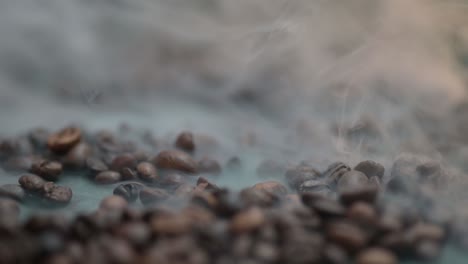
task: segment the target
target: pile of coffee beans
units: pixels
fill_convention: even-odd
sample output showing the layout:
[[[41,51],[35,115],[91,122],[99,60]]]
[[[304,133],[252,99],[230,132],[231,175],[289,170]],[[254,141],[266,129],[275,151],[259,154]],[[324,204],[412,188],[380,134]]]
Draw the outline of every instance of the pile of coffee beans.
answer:
[[[405,260],[432,261],[438,258],[446,246],[468,249],[468,214],[448,212],[437,206],[435,190],[447,181],[447,176],[440,164],[403,155],[399,157],[388,172],[381,163],[370,160],[360,162],[354,166],[337,161],[321,171],[307,160],[296,164],[266,160],[257,167],[257,176],[270,178],[236,192],[215,184],[225,171],[235,171],[242,166],[242,161],[238,156],[230,157],[223,163],[202,150],[213,149],[215,140],[198,140],[192,132],[184,131],[174,137],[172,141],[154,137],[149,131],[135,137],[128,135],[128,127],[122,128],[118,135],[109,131],[88,132],[76,126],[71,126],[55,132],[37,128],[18,138],[0,140],[0,161],[3,169],[9,174],[18,176],[17,184],[0,185],[0,258],[2,263],[263,263],[395,264]],[[114,188],[100,203],[95,211],[69,216],[53,211],[43,214],[35,213],[21,220],[21,207],[38,208],[66,208],[73,199],[73,186],[64,186],[60,181],[70,173],[99,185],[110,185]]]

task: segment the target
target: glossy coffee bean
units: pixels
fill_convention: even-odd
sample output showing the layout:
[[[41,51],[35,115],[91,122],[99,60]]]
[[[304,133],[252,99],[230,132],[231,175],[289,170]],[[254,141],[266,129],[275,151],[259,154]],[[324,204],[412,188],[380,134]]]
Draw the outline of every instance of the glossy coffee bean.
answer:
[[[57,181],[62,173],[63,169],[63,167],[61,163],[53,161],[42,161],[32,165],[31,170],[32,173],[36,174],[49,181]]]
[[[137,165],[136,170],[140,179],[147,182],[154,182],[158,181],[159,177],[156,167],[151,163],[147,162],[142,162]]]
[[[81,130],[76,127],[67,127],[54,134],[50,135],[47,142],[48,148],[52,151],[56,153],[64,153],[72,149],[75,145],[79,143],[81,139]]]
[[[113,159],[110,165],[110,169],[116,171],[120,171],[124,168],[134,168],[136,165],[136,160],[134,156],[130,154],[125,154],[117,156]]]
[[[86,162],[87,158],[91,156],[93,153],[92,147],[88,144],[83,142],[80,142],[69,151],[66,155],[62,157],[61,161],[65,167],[75,169],[79,169],[83,168],[86,164]]]
[[[386,249],[382,248],[369,248],[360,253],[359,254],[356,258],[356,264],[398,264],[399,262],[397,256],[396,256],[390,251]]]
[[[86,161],[86,168],[89,170],[91,175],[93,176],[98,174],[101,172],[109,170],[108,166],[101,160],[97,158],[87,158]]]
[[[113,194],[116,195],[120,196],[127,200],[129,202],[134,202],[139,196],[139,194],[140,190],[144,188],[144,185],[143,185],[139,183],[125,183],[118,186],[114,189]]]
[[[94,179],[95,182],[101,184],[112,184],[121,181],[122,177],[120,173],[113,171],[105,171],[96,175],[96,176]]]
[[[178,136],[175,142],[175,146],[180,149],[188,152],[192,152],[195,150],[195,146],[193,134],[191,132],[187,131],[182,131]]]
[[[197,163],[187,154],[181,151],[173,150],[166,150],[161,152],[153,159],[153,163],[160,169],[171,170],[176,170],[188,173],[197,173],[198,168],[197,167]]]
[[[27,191],[36,192],[42,189],[43,185],[47,182],[44,179],[36,175],[32,174],[25,174],[20,177],[18,181],[22,188]]]
[[[380,179],[382,179],[384,175],[385,171],[385,168],[379,163],[369,160],[365,161],[363,161],[356,165],[354,169],[354,170],[359,171],[363,173],[369,178],[376,176]]]
[[[25,196],[26,195],[24,190],[20,185],[16,184],[6,184],[1,186],[0,187],[0,197],[2,197],[11,198],[15,200],[20,201],[24,200]]]
[[[112,195],[104,198],[101,202],[99,206],[100,209],[109,210],[122,210],[128,206],[128,202],[122,196],[116,195]]]
[[[322,173],[322,176],[326,181],[332,188],[336,185],[342,176],[343,175],[347,172],[351,170],[349,166],[341,162],[336,162],[332,164]]]
[[[45,201],[53,205],[65,205],[69,203],[72,198],[73,194],[71,188],[64,186],[59,186],[52,182],[48,182],[43,185],[42,191],[41,189],[41,194]]]
[[[158,202],[163,201],[169,198],[169,195],[165,190],[157,188],[143,188],[139,193],[139,197],[142,204],[147,205]]]

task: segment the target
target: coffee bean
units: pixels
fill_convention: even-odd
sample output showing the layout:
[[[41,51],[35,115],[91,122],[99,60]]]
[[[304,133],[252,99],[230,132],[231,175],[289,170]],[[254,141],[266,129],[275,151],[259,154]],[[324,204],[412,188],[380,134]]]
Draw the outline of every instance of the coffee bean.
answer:
[[[154,165],[148,162],[142,162],[138,164],[136,169],[138,173],[139,178],[144,181],[149,182],[156,182],[159,178],[159,174],[158,176],[157,170],[154,166]]]
[[[319,196],[328,197],[331,195],[332,191],[330,187],[321,179],[311,179],[313,180],[308,180],[302,183],[299,187],[299,193],[313,193]]]
[[[443,228],[439,226],[432,224],[423,223],[419,223],[409,228],[411,229],[407,230],[407,234],[410,240],[414,243],[416,243],[423,240],[429,240],[433,241],[440,242],[445,238],[445,232]]]
[[[138,248],[143,248],[150,239],[151,237],[151,231],[147,225],[141,222],[130,222],[132,223],[127,223],[119,227],[116,232],[118,236],[124,239],[130,243],[132,245]]]
[[[345,164],[341,162],[336,162],[332,164],[322,173],[322,175],[328,184],[333,188],[337,183],[341,177],[343,175],[347,172],[351,170],[350,167]]]
[[[113,171],[105,171],[96,175],[96,176],[94,179],[95,182],[101,184],[112,184],[120,181],[122,178],[121,174],[117,172]]]
[[[369,248],[360,253],[359,254],[356,258],[356,264],[395,264],[399,263],[398,259],[397,258],[392,252],[382,248]]]
[[[152,218],[150,222],[150,226],[152,231],[157,234],[178,235],[185,234],[189,231],[191,226],[190,219],[182,214],[178,214],[170,212],[165,212],[159,214]]]
[[[363,248],[367,243],[368,238],[365,232],[358,227],[348,222],[342,221],[330,223],[327,227],[326,231],[328,239],[333,242],[342,247],[346,250],[350,252],[355,252]]]
[[[76,127],[67,127],[54,134],[50,135],[47,142],[48,148],[52,151],[59,154],[64,153],[68,151],[81,141],[81,130]]]
[[[42,196],[45,198],[46,202],[48,202],[53,205],[65,205],[69,203],[72,198],[73,192],[72,194],[72,190],[69,187],[56,185],[52,182],[48,182],[43,185],[43,187],[41,191]]]
[[[109,210],[122,210],[128,206],[128,202],[122,197],[118,195],[112,195],[104,198],[101,202],[99,206],[100,209]]]
[[[240,197],[242,202],[247,206],[253,206],[253,205],[261,207],[270,207],[275,204],[277,204],[280,200],[279,196],[273,193],[251,188],[246,188],[240,192]]]
[[[23,188],[20,185],[16,184],[5,184],[1,186],[0,187],[0,197],[5,197],[14,199],[18,201],[23,201],[25,197],[25,192]]]
[[[207,179],[203,177],[199,177],[197,181],[197,189],[200,185],[201,186],[203,187],[201,189],[205,191],[215,191],[220,189],[216,184],[212,183]]]
[[[304,182],[311,180],[317,180],[320,176],[320,172],[313,168],[313,167],[302,165],[292,168],[288,169],[285,174],[285,177],[290,187],[294,189],[298,189]]]
[[[180,149],[188,152],[192,152],[195,150],[195,146],[193,134],[191,132],[187,131],[182,131],[178,136],[175,142],[175,146]]]
[[[125,181],[137,180],[138,179],[138,175],[137,171],[131,168],[127,167],[126,167],[122,169],[121,168],[121,172],[122,180]]]
[[[355,166],[354,170],[359,171],[363,173],[369,178],[373,177],[371,176],[376,176],[380,179],[382,179],[384,175],[385,169],[382,165],[376,162],[370,160],[366,160],[361,162]]]
[[[115,157],[110,164],[110,169],[116,171],[120,171],[124,168],[134,168],[136,165],[136,160],[133,155],[129,154],[126,154]]]
[[[256,190],[262,191],[276,195],[281,196],[285,196],[287,193],[287,188],[282,184],[276,181],[267,181],[263,182],[260,182],[251,187]]]
[[[253,207],[235,215],[232,219],[229,227],[230,231],[237,234],[246,233],[253,231],[261,227],[267,221],[262,211],[259,208]]]
[[[343,191],[350,190],[364,186],[368,185],[369,180],[368,180],[367,176],[363,173],[358,171],[353,170],[345,173],[341,176],[338,182],[337,187],[338,191]]]
[[[93,176],[96,175],[101,172],[106,171],[109,169],[107,165],[102,161],[100,159],[94,158],[87,158],[86,160],[86,164],[87,168]]]
[[[323,251],[323,257],[326,263],[331,264],[345,264],[350,263],[348,253],[340,247],[336,245],[332,244],[327,244],[329,245],[326,245]]]
[[[323,217],[339,217],[344,216],[345,212],[345,208],[341,204],[336,201],[329,198],[318,197],[309,193],[305,193],[301,195],[302,202],[307,206],[313,209],[320,215]]]
[[[172,189],[175,188],[176,188],[185,183],[185,180],[183,176],[179,174],[175,173],[166,173],[168,174],[163,174],[160,178],[159,182],[158,182],[161,186]]]
[[[31,168],[31,172],[40,176],[46,180],[51,181],[57,181],[62,173],[63,169],[62,164],[58,162],[52,161],[44,161],[37,163],[33,164]]]
[[[373,203],[377,197],[378,192],[377,188],[369,184],[369,179],[362,173],[354,170],[346,173],[341,177],[338,183],[338,190],[340,194],[340,200],[345,204],[349,205],[356,201],[363,201]]]
[[[197,173],[197,163],[187,154],[183,152],[175,150],[166,150],[159,153],[153,160],[153,162],[159,169],[176,170],[188,173]]]
[[[140,190],[139,195],[140,200],[144,205],[148,205],[157,202],[163,201],[169,198],[169,195],[165,190],[157,188],[144,188]]]
[[[372,227],[376,225],[379,219],[376,210],[370,204],[363,202],[355,202],[350,207],[347,212],[347,218],[357,223],[367,227]]]
[[[144,185],[143,185],[139,183],[125,183],[118,186],[114,189],[113,194],[116,195],[120,196],[127,200],[129,202],[134,202],[139,196],[139,194],[140,190],[144,188]]]
[[[80,143],[79,143],[75,146],[64,156],[63,156],[61,160],[64,166],[67,167],[74,169],[79,169],[83,168],[86,164],[86,162],[87,158],[91,156],[93,152],[92,147],[86,143],[82,142]]]
[[[20,177],[18,181],[21,186],[22,187],[27,191],[36,192],[42,189],[43,185],[47,182],[45,180],[38,176],[33,174],[25,174]]]

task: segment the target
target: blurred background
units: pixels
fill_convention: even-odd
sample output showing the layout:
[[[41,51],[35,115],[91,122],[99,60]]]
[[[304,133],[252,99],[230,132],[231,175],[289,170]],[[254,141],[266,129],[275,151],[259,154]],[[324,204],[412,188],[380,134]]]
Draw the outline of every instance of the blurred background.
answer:
[[[114,129],[123,122],[164,135],[187,129],[214,135],[233,153],[246,152],[246,145],[255,145],[255,152],[262,157],[292,160],[306,159],[325,163],[339,159],[353,164],[364,158],[372,158],[389,167],[397,155],[403,152],[412,152],[442,162],[457,175],[463,175],[468,169],[465,161],[468,157],[468,106],[466,99],[468,72],[468,2],[460,0],[356,0],[352,1],[324,0],[97,0],[18,0],[0,2],[0,136],[10,136],[38,126],[54,129],[74,122],[93,129],[102,128]]]

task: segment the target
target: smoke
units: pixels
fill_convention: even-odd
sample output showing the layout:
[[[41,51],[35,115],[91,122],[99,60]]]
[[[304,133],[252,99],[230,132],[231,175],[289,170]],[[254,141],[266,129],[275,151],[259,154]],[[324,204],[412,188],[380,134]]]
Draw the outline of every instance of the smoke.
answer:
[[[291,160],[310,159],[322,164],[339,159],[354,164],[360,159],[369,158],[382,162],[388,167],[400,152],[407,151],[424,154],[451,165],[459,166],[458,153],[464,153],[456,128],[461,121],[454,117],[453,109],[466,100],[466,60],[468,52],[467,3],[463,1],[405,0],[308,1],[304,0],[201,0],[184,1],[164,0],[76,0],[70,1],[48,0],[19,0],[0,2],[0,120],[6,125],[3,133],[12,133],[36,126],[56,127],[72,122],[82,123],[91,128],[114,126],[124,120],[142,127],[148,127],[163,134],[186,128],[215,134],[236,152],[245,151],[235,142],[253,134],[262,156]]]

